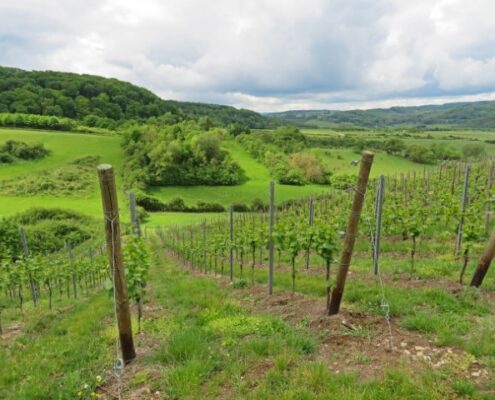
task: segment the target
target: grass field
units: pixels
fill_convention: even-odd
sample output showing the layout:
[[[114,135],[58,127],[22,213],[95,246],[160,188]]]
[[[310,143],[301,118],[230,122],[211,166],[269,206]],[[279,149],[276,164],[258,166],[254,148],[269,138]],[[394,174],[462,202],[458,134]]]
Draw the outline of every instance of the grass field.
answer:
[[[332,149],[330,150],[318,148],[311,150],[316,154],[321,157],[328,169],[335,174],[357,174],[359,167],[351,164],[352,160],[360,160],[360,155],[350,149]],[[371,173],[372,178],[381,174],[388,175],[392,175],[409,171],[423,171],[424,166],[399,157],[392,156],[385,153],[377,153],[375,155]]]
[[[268,186],[271,179],[267,168],[251,157],[234,141],[225,141],[223,146],[241,166],[246,173],[249,181],[237,186],[230,186],[218,187],[206,186],[184,187],[173,186],[152,189],[151,193],[163,200],[169,200],[175,197],[181,197],[188,203],[193,204],[199,200],[211,202],[217,202],[225,206],[228,206],[233,203],[245,203],[249,204],[254,199],[259,198],[266,201],[268,197]],[[328,187],[321,185],[289,186],[290,185],[277,185],[276,194],[276,201],[281,201],[303,197],[328,191]]]
[[[122,155],[119,136],[102,136],[89,134],[13,129],[0,129],[0,143],[13,139],[28,142],[41,142],[52,152],[47,158],[33,162],[17,162],[12,165],[2,165],[0,169],[0,180],[11,180],[33,174],[41,174],[63,166],[81,157],[92,155],[100,156],[101,161],[114,165],[117,173],[117,185],[121,187],[120,173],[122,162]],[[188,204],[193,205],[199,201],[214,202],[227,206],[233,203],[250,203],[257,198],[267,201],[268,194],[269,172],[262,164],[252,158],[234,140],[224,141],[223,146],[244,169],[248,179],[243,185],[218,187],[208,186],[182,187],[175,186],[154,188],[150,190],[152,194],[165,201],[178,197],[183,198]],[[97,218],[101,218],[101,205],[95,172],[94,189],[91,195],[51,196],[40,195],[32,196],[12,196],[0,195],[0,216],[12,215],[34,206],[47,207],[60,207],[75,210]],[[404,138],[408,142],[414,142],[427,144],[436,142],[460,148],[467,143],[477,143],[466,139],[471,137],[483,140],[495,138],[495,132],[459,131],[451,132],[430,132],[436,139],[426,139],[424,133],[418,138]],[[357,174],[357,167],[351,165],[351,161],[359,158],[358,154],[349,149],[311,149],[322,158],[329,169],[335,174]],[[422,171],[424,167],[401,158],[377,153],[372,171],[373,177],[382,174],[393,174],[415,170]],[[153,213],[150,217],[149,225],[185,224],[211,218],[216,218],[217,214]],[[281,202],[288,199],[299,198],[328,191],[328,187],[321,185],[291,186],[285,185],[276,185],[276,201]],[[307,135],[357,135],[372,136],[383,135],[382,131],[350,132],[341,133],[328,129],[303,130]],[[121,210],[123,219],[128,219],[127,202],[121,197]],[[489,154],[495,154],[495,145],[483,142]],[[449,135],[460,136],[462,140],[441,140]]]
[[[490,399],[494,388],[492,379],[494,351],[491,335],[494,322],[489,292],[473,293],[468,290],[458,292],[451,273],[438,275],[437,260],[426,261],[418,267],[436,275],[424,275],[420,281],[404,279],[400,272],[407,266],[400,261],[399,270],[392,266],[395,277],[384,264],[385,295],[392,309],[392,332],[390,336],[380,303],[380,284],[371,278],[370,263],[367,255],[353,263],[340,316],[324,317],[324,284],[321,260],[313,259],[310,271],[298,270],[297,295],[290,294],[290,271],[278,266],[275,276],[275,294],[271,297],[266,296],[266,270],[255,268],[256,286],[238,287],[213,274],[205,275],[184,269],[157,241],[153,241],[153,264],[150,274],[141,333],[134,333],[138,356],[126,369],[120,384],[123,398],[190,399],[329,399],[381,400],[410,399]],[[0,350],[0,397],[7,399],[96,398],[115,399],[119,385],[111,369],[115,354],[115,331],[110,302],[106,294],[98,292],[75,305],[60,307],[52,312],[44,311],[46,304],[41,304],[37,314],[27,310],[19,331],[4,339]]]
[[[122,156],[120,146],[120,138],[116,136],[103,136],[62,132],[4,129],[0,129],[0,143],[10,140],[18,140],[30,143],[42,143],[52,152],[49,156],[39,161],[25,162],[17,162],[11,165],[1,165],[0,170],[0,180],[9,180],[32,174],[42,174],[46,172],[65,165],[70,162],[85,156],[99,155],[101,162],[112,164],[117,172],[117,184],[121,186],[120,173]],[[60,207],[75,210],[88,215],[97,217],[101,217],[101,201],[98,192],[96,170],[93,195],[84,197],[74,196],[57,197],[53,196],[10,196],[0,195],[0,216],[7,216],[21,212],[31,207]]]

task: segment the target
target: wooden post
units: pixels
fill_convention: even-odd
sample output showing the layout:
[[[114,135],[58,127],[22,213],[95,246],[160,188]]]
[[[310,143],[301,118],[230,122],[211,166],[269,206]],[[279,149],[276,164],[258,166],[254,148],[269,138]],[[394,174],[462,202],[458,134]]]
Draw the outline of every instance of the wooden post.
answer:
[[[328,313],[330,315],[338,314],[348,272],[352,256],[353,249],[358,231],[358,227],[371,167],[373,162],[374,154],[366,150],[362,156],[357,186],[354,195],[352,209],[349,218],[344,242],[344,246],[340,260],[340,264],[335,286],[332,292]]]
[[[102,164],[97,167],[101,192],[106,238],[106,245],[111,273],[113,277],[116,315],[123,361],[127,364],[136,357],[133,339],[127,287],[125,279],[120,233],[120,225],[117,194],[113,166],[106,164]]]
[[[479,287],[482,283],[486,274],[495,255],[495,229],[494,229],[491,237],[481,259],[477,268],[473,276],[470,286]]]
[[[380,182],[378,191],[377,195],[376,210],[376,227],[374,241],[374,274],[378,276],[379,265],[380,243],[381,230],[382,218],[382,210],[384,193],[385,183],[385,177],[381,174],[379,182]]]
[[[134,192],[130,192],[129,195],[130,208],[131,216],[131,220],[133,229],[133,233],[137,235],[139,237],[141,237],[141,232],[139,219],[136,208],[136,200]]]
[[[274,245],[273,234],[275,218],[275,184],[272,180],[269,185],[269,235],[268,239],[269,253],[269,259],[268,282],[268,294],[271,295],[273,294],[273,280],[274,258]]]
[[[234,234],[234,220],[233,216],[234,216],[233,206],[231,204],[229,211],[229,236],[230,244],[229,261],[230,277],[230,281],[234,280],[233,279],[233,274],[234,252],[233,246]]]
[[[457,256],[460,251],[462,243],[462,235],[463,229],[464,215],[467,203],[468,191],[469,182],[470,168],[470,164],[466,162],[465,176],[464,185],[461,204],[461,214],[459,222],[455,248],[455,255]]]
[[[70,267],[72,281],[74,298],[76,298],[77,300],[78,295],[77,286],[77,282],[75,274],[75,268],[74,257],[70,243],[66,241],[65,245],[68,252]]]

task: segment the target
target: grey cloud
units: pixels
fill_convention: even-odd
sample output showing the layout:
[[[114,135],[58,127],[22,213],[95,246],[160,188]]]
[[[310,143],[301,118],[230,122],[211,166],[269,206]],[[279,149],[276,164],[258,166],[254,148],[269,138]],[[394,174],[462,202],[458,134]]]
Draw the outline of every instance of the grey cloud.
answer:
[[[495,5],[491,0],[473,0],[469,2],[458,0],[307,0],[303,2],[294,0],[218,0],[213,3],[189,0],[107,0],[103,1],[49,0],[4,0],[0,5],[0,63],[31,69],[53,69],[113,76],[147,87],[164,97],[195,101],[220,102],[262,110],[289,108],[295,106],[335,107],[397,100],[402,102],[435,99],[445,96],[483,95],[495,91],[495,30],[492,23]]]

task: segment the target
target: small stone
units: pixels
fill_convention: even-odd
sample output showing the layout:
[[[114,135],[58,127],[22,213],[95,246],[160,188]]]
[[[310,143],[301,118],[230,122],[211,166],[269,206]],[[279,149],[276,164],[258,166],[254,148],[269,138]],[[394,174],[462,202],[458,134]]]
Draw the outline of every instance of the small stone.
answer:
[[[425,350],[425,348],[421,346],[415,346],[415,350],[417,351],[421,351]]]
[[[475,377],[479,377],[481,374],[481,372],[480,371],[476,371],[474,372],[473,373],[472,371],[471,376]]]
[[[401,342],[400,344],[402,348],[403,346],[403,348],[407,346],[407,342]]]

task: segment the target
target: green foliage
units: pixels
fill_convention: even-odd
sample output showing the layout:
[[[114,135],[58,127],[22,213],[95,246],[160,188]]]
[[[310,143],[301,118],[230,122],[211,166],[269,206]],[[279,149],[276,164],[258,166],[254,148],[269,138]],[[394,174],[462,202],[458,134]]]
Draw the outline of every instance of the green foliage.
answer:
[[[66,131],[70,131],[75,130],[76,126],[75,122],[68,118],[62,118],[55,116],[46,116],[33,114],[13,113],[0,113],[0,126],[7,127],[21,127],[37,129],[42,129]]]
[[[38,160],[44,158],[51,152],[45,148],[43,144],[39,143],[35,144],[28,144],[24,142],[12,140],[7,140],[4,144],[0,146],[0,154],[5,154],[10,156],[12,160],[7,163],[13,162],[13,158],[17,158],[23,160]]]
[[[126,280],[130,298],[137,302],[142,301],[145,295],[146,287],[150,265],[150,256],[146,245],[143,239],[137,236],[131,236],[126,239],[124,250],[124,262],[126,274]]]
[[[24,177],[20,179],[15,179],[4,181],[0,181],[0,192],[7,195],[76,195],[86,195],[92,193],[94,189],[94,184],[95,168],[99,162],[99,157],[93,156],[89,156],[75,160],[67,165],[52,170],[48,172],[41,171]]]
[[[305,150],[307,143],[306,136],[295,127],[286,126],[277,128],[274,132],[258,132],[249,134],[242,134],[237,137],[237,141],[255,158],[261,161],[269,169],[272,176],[281,184],[294,185],[303,185],[309,183],[323,184],[328,183],[329,175],[320,159],[316,155]]]
[[[233,107],[207,104],[170,101],[163,100],[148,90],[122,81],[89,75],[48,71],[24,71],[19,69],[0,67],[0,112],[15,114],[14,119],[20,114],[26,115],[15,122],[10,120],[4,123],[0,113],[0,125],[63,130],[71,130],[75,124],[66,118],[74,119],[87,126],[109,129],[113,129],[132,121],[143,122],[149,120],[160,120],[168,123],[190,118],[206,122],[209,127],[218,124],[225,126],[233,124],[254,128],[263,128],[274,123],[255,112],[247,110],[239,110]],[[43,116],[43,118],[26,117],[28,113]]]
[[[237,163],[230,157],[228,153],[220,148],[221,132],[211,130],[207,132],[201,131],[196,123],[190,122],[161,127],[149,126],[138,129],[133,129],[126,133],[123,144],[126,157],[124,167],[128,185],[139,187],[138,182],[142,187],[148,185],[234,185],[240,183],[244,178],[243,172]]]
[[[495,107],[495,101],[480,101],[465,103],[455,103],[440,105],[414,106],[404,107],[393,107],[386,109],[354,110],[346,111],[332,111],[320,110],[290,111],[278,113],[271,113],[266,116],[284,123],[291,123],[298,126],[330,128],[336,128],[340,130],[362,128],[373,129],[389,127],[400,129],[427,129],[431,130],[440,129],[464,129],[468,128],[479,129],[495,129],[494,113]]]
[[[486,155],[486,151],[484,146],[482,144],[475,143],[471,144],[467,144],[462,147],[462,153],[465,159],[470,158],[477,159],[481,158]]]
[[[88,240],[93,234],[95,229],[92,220],[88,217],[71,211],[56,209],[33,208],[25,212],[8,218],[1,219],[0,224],[0,253],[3,259],[14,260],[19,259],[22,254],[22,249],[20,233],[21,226],[25,226],[29,249],[31,254],[43,254],[56,252],[63,249],[66,241],[76,245]]]
[[[136,191],[136,203],[144,209],[144,210],[152,212],[158,211],[181,212],[190,212],[194,213],[205,212],[224,212],[225,208],[220,204],[200,201],[193,207],[187,206],[182,198],[176,198],[172,199],[168,202],[163,202],[159,199],[144,192],[140,191]]]

